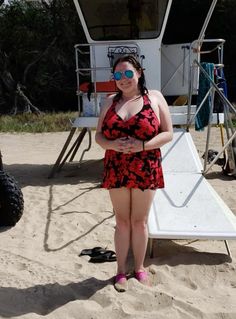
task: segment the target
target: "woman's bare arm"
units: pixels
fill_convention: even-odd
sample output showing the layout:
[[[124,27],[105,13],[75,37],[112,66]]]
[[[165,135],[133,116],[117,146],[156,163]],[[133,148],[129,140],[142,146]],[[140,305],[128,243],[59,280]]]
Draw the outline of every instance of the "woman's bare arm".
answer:
[[[114,94],[113,96],[109,96],[106,100],[103,107],[102,108],[98,122],[95,136],[95,140],[102,148],[106,150],[107,149],[114,150],[118,152],[123,152],[126,150],[125,145],[126,145],[124,140],[121,138],[113,140],[110,140],[104,137],[104,136],[102,133],[102,127],[103,121],[109,108],[113,102],[113,100]]]
[[[154,91],[150,91],[150,96],[149,96],[153,109],[160,121],[160,133],[156,136],[150,140],[145,142],[145,150],[149,150],[153,149],[158,148],[171,141],[173,137],[173,129],[170,112],[169,113],[169,108],[167,103],[161,92],[153,90]]]

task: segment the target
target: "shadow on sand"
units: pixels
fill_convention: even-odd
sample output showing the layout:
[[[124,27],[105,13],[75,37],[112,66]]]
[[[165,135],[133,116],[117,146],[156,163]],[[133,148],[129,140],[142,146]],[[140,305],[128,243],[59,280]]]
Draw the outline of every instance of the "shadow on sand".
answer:
[[[204,252],[190,245],[199,240],[193,240],[188,243],[184,240],[183,243],[178,243],[172,240],[165,239],[154,241],[154,258],[149,258],[148,253],[147,254],[146,262],[146,266],[153,264],[174,266],[182,264],[185,265],[218,265],[231,262],[232,258],[228,255],[226,249],[225,252],[226,253],[212,252],[212,248],[211,241],[207,241],[202,244],[206,247],[206,242],[209,243],[209,251],[211,248],[211,252]],[[225,249],[223,241],[222,242],[222,250]]]
[[[0,311],[0,316],[6,318],[10,318],[30,313],[35,313],[44,316],[58,308],[74,300],[87,300],[97,292],[108,285],[112,284],[112,279],[103,280],[99,280],[93,277],[77,283],[70,283],[66,285],[61,285],[57,283],[41,285],[37,285],[32,287],[22,289],[13,287],[0,287],[0,298],[1,302]]]
[[[81,165],[75,162],[70,163],[66,163],[63,167],[61,171],[56,174],[55,173],[55,177],[49,179],[48,177],[53,165],[37,164],[22,164],[4,165],[4,170],[11,174],[15,178],[22,188],[26,186],[45,186],[54,185],[73,184],[85,183],[89,182],[98,184],[102,181],[103,160],[99,159],[100,160],[87,160],[81,163]]]

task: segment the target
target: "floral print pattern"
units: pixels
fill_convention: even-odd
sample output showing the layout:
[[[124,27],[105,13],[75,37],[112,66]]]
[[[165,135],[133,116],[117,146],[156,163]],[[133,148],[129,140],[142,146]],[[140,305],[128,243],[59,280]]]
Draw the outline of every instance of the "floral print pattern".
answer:
[[[104,160],[104,173],[102,187],[107,189],[124,187],[131,188],[138,188],[142,190],[149,189],[164,188],[163,170],[162,172],[161,160],[162,161],[160,148],[156,149],[126,154],[121,152],[117,152],[113,150],[106,150]],[[123,137],[131,136],[144,141],[148,141],[158,134],[160,126],[159,120],[151,107],[149,98],[146,94],[143,98],[143,107],[139,112],[127,120],[123,120],[115,111],[116,101],[112,104],[107,112],[102,125],[102,132],[105,137],[112,140]]]

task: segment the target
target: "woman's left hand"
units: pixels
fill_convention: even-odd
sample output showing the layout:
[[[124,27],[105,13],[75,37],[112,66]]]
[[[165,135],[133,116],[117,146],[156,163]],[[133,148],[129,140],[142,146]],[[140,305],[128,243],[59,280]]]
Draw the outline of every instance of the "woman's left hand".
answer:
[[[132,137],[128,137],[126,138],[122,138],[123,144],[123,153],[133,153],[143,151],[143,141],[137,139]]]

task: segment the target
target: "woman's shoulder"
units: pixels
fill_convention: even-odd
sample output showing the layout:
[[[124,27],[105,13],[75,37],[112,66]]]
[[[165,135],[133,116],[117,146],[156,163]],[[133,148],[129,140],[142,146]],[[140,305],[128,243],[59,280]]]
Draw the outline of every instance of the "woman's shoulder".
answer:
[[[167,104],[167,103],[164,96],[163,95],[160,91],[156,90],[150,90],[148,96],[150,100],[150,101],[157,102],[157,104]]]
[[[157,90],[149,90],[147,95],[148,95],[149,98],[162,98],[163,96],[161,92]]]
[[[149,99],[154,110],[157,108],[159,109],[159,111],[163,109],[163,110],[169,107],[163,95],[160,91],[156,90],[150,90],[148,96]]]
[[[115,94],[111,94],[113,95],[108,95],[104,100],[104,101],[101,106],[103,108],[108,108],[112,105],[114,100]]]
[[[160,91],[156,90],[149,90],[147,96],[149,100],[150,101],[152,106],[156,106],[160,104],[160,102],[162,95]]]
[[[113,95],[110,95],[105,98],[103,104],[102,102],[100,113],[101,117],[104,117],[108,110],[113,104],[114,102],[114,98],[116,94],[111,94]]]

